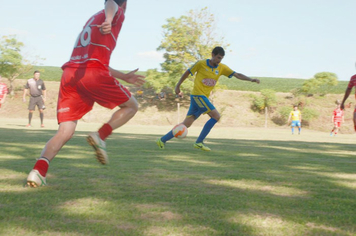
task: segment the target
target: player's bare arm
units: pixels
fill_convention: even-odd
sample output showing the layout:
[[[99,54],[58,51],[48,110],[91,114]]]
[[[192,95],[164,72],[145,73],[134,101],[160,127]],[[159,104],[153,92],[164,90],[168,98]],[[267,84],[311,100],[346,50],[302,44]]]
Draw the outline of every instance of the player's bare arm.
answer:
[[[236,73],[236,72],[232,75],[238,79],[247,81],[254,82],[258,84],[260,83],[260,80],[258,79],[253,79],[243,74],[239,73]]]
[[[345,101],[346,101],[350,94],[352,90],[352,88],[347,88],[345,92],[345,94],[340,106],[340,107],[343,111],[345,107],[344,106]]]
[[[47,95],[46,94],[46,90],[43,90],[43,100],[45,103]]]
[[[188,69],[181,77],[179,81],[178,82],[175,87],[175,91],[176,95],[182,96],[183,95],[180,89],[180,85],[185,81],[188,76],[189,76],[190,72]]]
[[[112,0],[107,0],[106,4],[105,5],[105,14],[106,18],[104,22],[100,25],[96,26],[100,28],[100,30],[103,34],[107,34],[111,33],[112,21],[115,15],[118,10],[118,5]]]
[[[27,90],[29,89],[24,89],[23,94],[23,102],[26,102],[26,98]]]
[[[138,69],[136,69],[126,74],[119,71],[111,68],[112,67],[109,67],[110,73],[111,73],[113,77],[120,79],[128,83],[133,84],[136,86],[142,86],[146,81],[144,80],[145,76],[136,74],[136,71],[137,73]]]

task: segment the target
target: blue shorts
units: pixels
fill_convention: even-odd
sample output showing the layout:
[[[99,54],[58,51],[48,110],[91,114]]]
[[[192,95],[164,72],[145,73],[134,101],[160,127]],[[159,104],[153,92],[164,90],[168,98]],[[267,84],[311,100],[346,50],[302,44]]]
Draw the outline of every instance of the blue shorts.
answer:
[[[201,114],[205,114],[215,109],[214,105],[212,104],[206,96],[202,95],[190,95],[190,106],[187,115],[187,117],[194,116],[196,120]]]
[[[301,125],[300,121],[298,120],[294,120],[293,122],[292,120],[291,126],[293,127],[297,126],[300,127]]]

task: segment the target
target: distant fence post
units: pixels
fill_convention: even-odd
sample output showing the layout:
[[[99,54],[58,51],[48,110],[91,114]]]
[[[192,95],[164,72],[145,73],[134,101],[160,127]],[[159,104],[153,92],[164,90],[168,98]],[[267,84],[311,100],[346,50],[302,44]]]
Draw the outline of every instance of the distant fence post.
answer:
[[[177,103],[177,114],[178,112],[177,119],[177,124],[179,124],[180,112],[180,103]]]
[[[269,108],[265,107],[265,128],[267,128],[267,123],[268,113],[268,109]]]

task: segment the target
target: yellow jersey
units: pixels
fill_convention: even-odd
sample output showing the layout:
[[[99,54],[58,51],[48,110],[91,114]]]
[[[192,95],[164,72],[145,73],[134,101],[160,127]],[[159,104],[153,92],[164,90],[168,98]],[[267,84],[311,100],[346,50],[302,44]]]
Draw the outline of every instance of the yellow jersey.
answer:
[[[298,109],[297,111],[293,110],[292,112],[291,110],[290,116],[291,114],[292,121],[299,120],[300,120],[301,113]]]
[[[227,76],[227,77],[231,78],[235,72],[229,68],[229,67],[224,64],[220,63],[218,66],[214,67],[210,66],[209,61],[209,59],[205,60],[201,60],[197,62],[189,69],[188,69],[192,76],[195,75],[194,86],[191,95],[204,95],[208,98],[212,90],[217,83],[217,82],[221,75]]]

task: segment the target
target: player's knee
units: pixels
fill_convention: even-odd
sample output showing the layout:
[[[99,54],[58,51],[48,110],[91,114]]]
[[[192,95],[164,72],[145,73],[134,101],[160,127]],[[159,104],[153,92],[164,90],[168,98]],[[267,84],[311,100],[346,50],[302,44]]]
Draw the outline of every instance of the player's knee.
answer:
[[[217,121],[219,121],[221,117],[220,114],[218,114],[214,117],[213,118]]]

